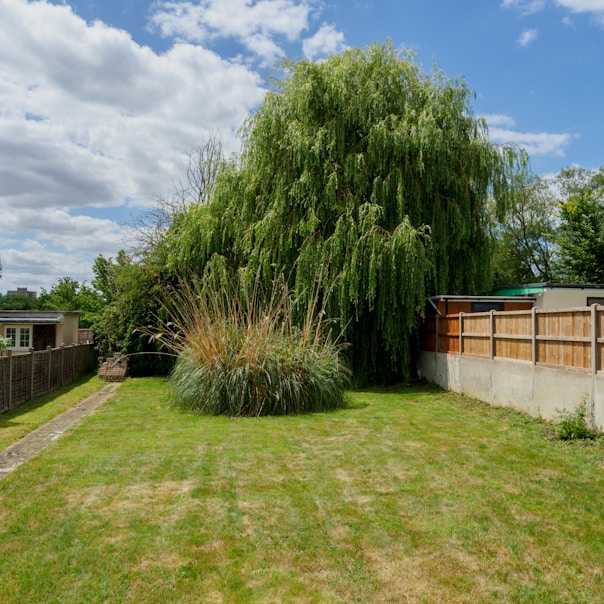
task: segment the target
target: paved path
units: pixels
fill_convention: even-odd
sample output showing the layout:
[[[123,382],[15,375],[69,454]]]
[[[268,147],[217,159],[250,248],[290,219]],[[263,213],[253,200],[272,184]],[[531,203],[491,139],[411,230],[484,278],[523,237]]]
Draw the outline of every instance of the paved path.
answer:
[[[0,480],[21,465],[45,449],[51,442],[55,440],[82,418],[91,413],[113,395],[120,383],[115,382],[109,384],[99,391],[88,397],[71,409],[30,433],[0,453]]]

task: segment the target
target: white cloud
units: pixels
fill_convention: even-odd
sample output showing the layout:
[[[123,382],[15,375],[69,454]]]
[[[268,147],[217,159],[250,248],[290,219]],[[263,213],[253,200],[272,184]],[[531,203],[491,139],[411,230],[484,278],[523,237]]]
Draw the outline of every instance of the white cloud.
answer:
[[[211,133],[219,132],[226,152],[239,150],[238,128],[260,102],[264,93],[258,73],[236,59],[226,60],[208,49],[182,42],[159,54],[134,42],[128,33],[99,23],[87,24],[67,6],[21,0],[0,0],[0,183],[0,234],[11,241],[0,242],[0,259],[3,265],[2,290],[20,285],[38,287],[20,268],[28,257],[34,264],[49,267],[44,249],[56,261],[44,276],[47,282],[68,274],[74,263],[92,265],[92,258],[101,252],[112,256],[123,244],[120,223],[174,190],[174,183],[185,174],[188,154]],[[42,242],[43,247],[24,251],[18,233],[26,233]],[[36,262],[36,253],[45,257]]]
[[[569,10],[574,13],[586,13],[591,14],[595,22],[604,26],[604,0],[552,0],[552,4]],[[547,4],[547,0],[503,0],[500,7],[504,8],[513,9],[519,12],[522,16],[526,16],[534,14],[544,9]],[[565,18],[563,22],[568,25],[570,21]]]
[[[312,37],[308,38],[303,41],[303,51],[305,56],[310,59],[341,52],[347,48],[344,39],[344,34],[336,29],[334,25],[324,23],[321,27]]]
[[[191,42],[208,42],[220,38],[229,38],[235,40],[266,63],[273,61],[285,55],[280,46],[275,42],[275,37],[290,41],[298,40],[303,32],[309,27],[309,18],[312,11],[312,4],[310,0],[261,0],[254,2],[250,0],[200,0],[196,3],[171,1],[157,3],[150,20],[152,28],[157,29],[164,37],[177,38]]]
[[[122,223],[153,204],[157,198],[170,195],[186,171],[189,153],[214,133],[219,135],[226,153],[239,151],[238,131],[245,118],[259,105],[265,92],[259,68],[285,54],[283,46],[294,43],[305,46],[313,56],[343,49],[343,37],[333,26],[323,25],[314,36],[311,27],[322,7],[320,0],[169,0],[152,3],[149,26],[173,44],[162,53],[136,43],[128,32],[98,22],[86,23],[67,5],[44,1],[0,0],[0,239],[0,259],[3,265],[2,289],[41,285],[23,268],[28,262],[45,269],[34,272],[45,287],[66,274],[77,278],[76,266],[91,265],[98,252],[110,256],[126,245]],[[228,59],[214,51],[212,44],[219,45],[224,53],[224,40],[239,46]],[[24,249],[26,238],[39,242]]]
[[[535,28],[531,28],[523,31],[520,35],[517,41],[518,45],[522,47],[526,47],[538,39],[539,35],[539,30]]]
[[[49,291],[58,278],[68,276],[80,282],[90,282],[91,278],[89,258],[78,255],[70,254],[49,250],[44,244],[34,240],[27,240],[18,248],[4,248],[2,254],[3,270],[2,287],[4,291],[14,290],[18,287],[28,287],[40,293],[41,288]]]
[[[530,15],[539,12],[545,8],[546,4],[546,0],[503,0],[501,6],[504,8],[516,9],[523,15]]]
[[[511,117],[507,115],[503,114],[488,114],[481,116],[484,120],[485,119],[489,127],[503,127],[512,128],[515,124],[515,120]]]
[[[570,10],[575,13],[586,13],[591,14],[594,23],[604,29],[604,0],[556,0],[556,4],[557,4]]]
[[[70,252],[76,251],[106,253],[114,251],[119,245],[124,243],[124,233],[117,223],[109,219],[101,219],[83,215],[74,215],[64,210],[57,208],[31,209],[25,208],[16,212],[10,212],[3,221],[3,227],[7,233],[13,232],[26,233],[35,237],[37,241],[47,242],[50,246],[62,248]]]
[[[604,12],[604,0],[556,0],[556,4],[569,9],[573,12]]]
[[[524,148],[530,156],[542,156],[551,155],[559,157],[563,157],[566,148],[570,143],[573,138],[573,134],[563,133],[542,133],[522,132],[514,129],[515,121],[510,116],[497,114],[483,116],[487,122],[489,138],[496,144],[501,144],[518,146]]]

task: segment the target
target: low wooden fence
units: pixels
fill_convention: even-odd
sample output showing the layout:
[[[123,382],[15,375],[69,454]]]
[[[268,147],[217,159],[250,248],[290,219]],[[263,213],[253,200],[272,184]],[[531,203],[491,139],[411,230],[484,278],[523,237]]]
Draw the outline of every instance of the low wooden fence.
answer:
[[[604,324],[604,306],[594,305],[590,307],[563,309],[533,309],[526,311],[492,311],[484,313],[431,316],[425,321],[422,350],[442,353],[467,355],[493,359],[498,358],[522,361],[543,366],[572,369],[594,373],[603,370]]]
[[[95,369],[97,365],[97,353],[93,344],[86,344],[53,348],[42,351],[31,351],[27,353],[18,353],[11,351],[6,351],[4,356],[0,356],[0,413],[13,409],[32,399],[49,393],[69,383],[82,375]]]

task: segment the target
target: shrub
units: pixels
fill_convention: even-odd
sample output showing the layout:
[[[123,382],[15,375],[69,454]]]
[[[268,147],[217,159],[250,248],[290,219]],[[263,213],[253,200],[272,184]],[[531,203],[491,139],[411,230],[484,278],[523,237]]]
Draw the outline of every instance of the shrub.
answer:
[[[596,432],[589,427],[587,420],[587,407],[585,402],[582,402],[577,409],[573,412],[565,410],[559,411],[560,422],[558,426],[558,435],[561,440],[570,440],[593,439],[597,436]]]
[[[182,282],[166,307],[170,321],[167,332],[161,339],[179,356],[171,374],[171,381],[175,402],[182,407],[204,414],[239,416],[281,415],[330,410],[344,405],[344,392],[350,381],[350,371],[340,357],[341,346],[331,334],[333,322],[325,321],[316,296],[298,326],[293,319],[300,312],[283,276],[274,278],[271,291],[264,291],[258,275],[250,288],[246,287],[243,280],[223,279],[219,286],[206,280]]]

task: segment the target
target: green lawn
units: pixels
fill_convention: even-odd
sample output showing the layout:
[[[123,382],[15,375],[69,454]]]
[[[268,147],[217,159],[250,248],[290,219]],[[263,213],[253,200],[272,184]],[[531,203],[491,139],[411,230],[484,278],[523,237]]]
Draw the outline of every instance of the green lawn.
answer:
[[[166,382],[159,379],[139,379],[126,381],[109,402],[38,456],[0,482],[0,601],[12,603],[155,602],[288,602],[469,602],[604,602],[604,448],[600,441],[589,446],[563,445],[550,439],[545,424],[429,387],[352,393],[350,408],[331,413],[294,417],[228,419],[190,416],[168,406]]]
[[[70,384],[50,394],[35,399],[9,412],[0,414],[0,451],[7,447],[52,419],[77,405],[77,403],[94,393],[102,389],[107,383],[98,378],[96,374],[88,374],[79,378]]]

